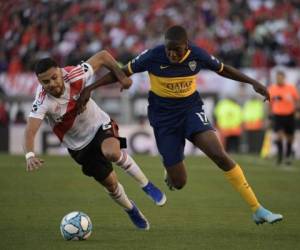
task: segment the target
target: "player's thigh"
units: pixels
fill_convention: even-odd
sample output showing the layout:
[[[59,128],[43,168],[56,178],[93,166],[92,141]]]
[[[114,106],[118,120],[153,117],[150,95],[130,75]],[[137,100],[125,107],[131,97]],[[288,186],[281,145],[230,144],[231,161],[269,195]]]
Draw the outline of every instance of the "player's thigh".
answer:
[[[154,128],[154,132],[155,138],[159,153],[160,153],[163,159],[163,163],[165,167],[168,167],[176,165],[178,163],[183,161],[184,157],[184,152],[185,142],[184,133],[183,129],[179,127],[177,128],[171,128],[163,127],[161,128]]]
[[[188,140],[192,141],[193,135],[197,133],[202,132],[209,130],[214,130],[213,126],[212,126],[207,117],[203,108],[203,106],[200,102],[193,107],[193,108],[189,110],[186,116],[185,123],[185,136]]]
[[[95,180],[101,183],[104,180],[110,175],[113,170],[112,163],[109,161],[108,161],[102,157],[99,157],[99,155],[94,155],[96,156],[91,156],[89,160],[82,165],[82,172],[87,176],[94,177]]]
[[[100,151],[98,148],[98,153],[96,150],[87,152],[86,154],[80,156],[80,160],[77,159],[73,152],[72,155],[71,153],[72,158],[79,164],[81,165],[81,169],[83,174],[89,177],[93,177],[96,181],[101,182],[108,177],[113,170],[111,162],[104,158],[99,152]]]
[[[124,139],[125,138],[120,138],[118,132],[118,125],[112,119],[110,122],[106,124],[102,124],[97,133],[94,140],[93,141],[96,145],[97,149],[100,153],[102,155],[109,161],[115,162],[116,161],[120,158],[121,154],[121,147],[127,147],[123,145],[121,145],[120,140]]]
[[[111,162],[106,159],[100,151],[98,143],[97,143],[93,141],[92,142],[82,149],[77,151],[68,149],[71,156],[81,167],[83,174],[90,177],[94,177],[94,179],[101,183],[112,171],[113,170]]]
[[[235,163],[225,151],[225,150],[214,130],[206,130],[208,131],[201,132],[194,134],[192,138],[192,142],[220,167],[222,169],[226,171],[227,171],[234,167],[236,163]]]

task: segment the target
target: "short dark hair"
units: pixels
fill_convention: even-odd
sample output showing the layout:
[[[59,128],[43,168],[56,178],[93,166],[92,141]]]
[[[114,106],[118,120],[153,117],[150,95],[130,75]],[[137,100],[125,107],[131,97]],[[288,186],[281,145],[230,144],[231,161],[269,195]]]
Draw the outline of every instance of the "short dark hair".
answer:
[[[58,65],[56,61],[51,58],[47,57],[47,58],[40,59],[40,60],[36,62],[35,67],[35,72],[37,75],[46,71],[52,67],[57,67]]]
[[[165,33],[165,39],[167,39],[173,41],[187,41],[188,39],[187,33],[185,29],[181,26],[179,25],[177,25],[169,27]]]

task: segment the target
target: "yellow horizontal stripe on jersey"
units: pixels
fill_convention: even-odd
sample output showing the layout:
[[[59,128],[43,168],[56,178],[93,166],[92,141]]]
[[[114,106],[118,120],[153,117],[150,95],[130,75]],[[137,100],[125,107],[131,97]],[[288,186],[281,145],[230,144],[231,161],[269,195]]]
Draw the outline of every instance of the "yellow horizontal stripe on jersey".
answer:
[[[180,98],[189,96],[195,92],[197,88],[196,83],[196,75],[181,77],[159,77],[150,73],[149,74],[151,86],[151,91],[158,95],[158,96],[172,98]]]

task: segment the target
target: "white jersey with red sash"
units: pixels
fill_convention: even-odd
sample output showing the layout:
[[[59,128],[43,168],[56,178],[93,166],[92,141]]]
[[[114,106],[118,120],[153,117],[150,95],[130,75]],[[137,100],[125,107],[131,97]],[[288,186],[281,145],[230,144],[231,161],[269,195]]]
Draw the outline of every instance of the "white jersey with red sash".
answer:
[[[103,111],[91,98],[86,105],[86,109],[81,114],[77,115],[75,107],[76,105],[76,100],[82,90],[93,75],[93,68],[87,63],[83,63],[77,66],[69,66],[61,69],[65,87],[65,91],[61,97],[57,98],[47,94],[40,84],[38,87],[35,100],[32,107],[29,117],[41,119],[47,118],[48,122],[52,129],[64,146],[73,150],[79,150],[86,146],[94,137],[97,131],[102,124],[110,123],[110,118],[108,114]]]

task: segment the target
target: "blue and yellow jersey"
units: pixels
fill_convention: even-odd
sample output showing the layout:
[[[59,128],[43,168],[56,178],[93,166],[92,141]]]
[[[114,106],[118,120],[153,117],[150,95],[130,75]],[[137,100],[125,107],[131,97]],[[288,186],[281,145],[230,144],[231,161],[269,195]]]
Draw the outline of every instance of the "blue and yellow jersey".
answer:
[[[177,127],[182,125],[185,122],[187,111],[197,109],[202,110],[203,103],[197,90],[196,81],[196,74],[202,69],[208,69],[217,72],[221,72],[223,69],[223,63],[219,62],[216,58],[210,55],[202,49],[196,46],[189,44],[189,49],[186,54],[179,63],[171,63],[167,57],[165,50],[165,46],[161,45],[149,50],[145,51],[128,63],[128,70],[132,73],[148,71],[150,78],[151,90],[150,88],[148,100],[149,102],[148,111],[148,115],[150,123],[153,127]]]
[[[202,69],[208,69],[217,72],[221,72],[223,69],[223,63],[222,63],[204,50],[189,43],[189,49],[179,63],[171,63],[167,57],[165,50],[165,46],[161,45],[149,50],[145,51],[128,63],[128,69],[132,74],[140,72],[148,71],[151,85],[151,91],[158,96],[168,98],[182,98],[190,96],[197,90],[196,79],[196,74]]]

